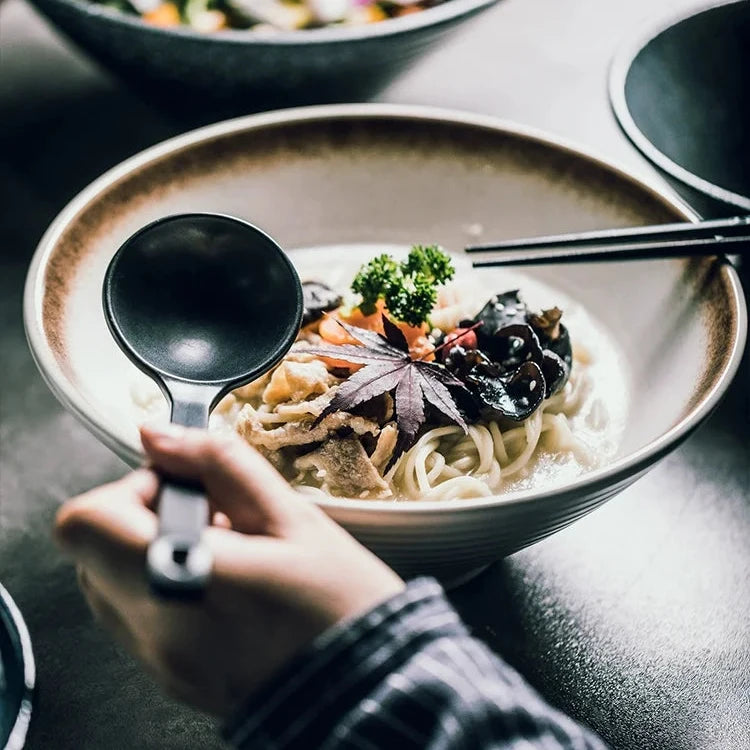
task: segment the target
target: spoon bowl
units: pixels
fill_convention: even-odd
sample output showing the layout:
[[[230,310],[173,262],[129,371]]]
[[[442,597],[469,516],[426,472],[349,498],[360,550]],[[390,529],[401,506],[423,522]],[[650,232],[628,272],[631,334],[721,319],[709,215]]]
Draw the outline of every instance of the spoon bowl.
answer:
[[[211,408],[230,390],[256,378],[274,366],[290,348],[299,330],[303,307],[301,284],[293,265],[275,241],[253,225],[226,215],[196,213],[170,216],[155,221],[135,233],[120,247],[108,266],[103,285],[103,302],[106,321],[116,341],[133,362],[158,383],[171,405],[171,422],[191,427],[207,428]],[[159,500],[159,534],[149,548],[148,563],[150,581],[154,590],[166,596],[200,594],[210,574],[211,556],[199,540],[208,519],[208,505],[202,489],[165,478]]]

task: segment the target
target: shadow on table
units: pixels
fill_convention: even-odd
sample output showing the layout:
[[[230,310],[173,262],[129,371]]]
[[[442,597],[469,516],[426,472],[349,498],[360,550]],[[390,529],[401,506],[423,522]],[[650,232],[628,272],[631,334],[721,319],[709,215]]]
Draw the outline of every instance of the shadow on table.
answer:
[[[515,669],[553,705],[598,732],[613,750],[690,750],[703,744],[692,744],[704,733],[699,712],[692,714],[682,709],[686,696],[672,694],[655,667],[652,674],[639,654],[631,664],[620,652],[623,635],[615,631],[607,632],[589,622],[585,603],[572,597],[560,599],[555,593],[543,567],[536,564],[545,556],[540,545],[535,546],[494,564],[481,574],[448,595],[472,632]]]

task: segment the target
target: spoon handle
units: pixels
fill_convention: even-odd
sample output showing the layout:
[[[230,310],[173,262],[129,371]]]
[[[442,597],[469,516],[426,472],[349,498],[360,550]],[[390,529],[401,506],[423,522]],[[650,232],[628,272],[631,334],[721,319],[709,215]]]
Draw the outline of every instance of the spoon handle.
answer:
[[[159,523],[158,536],[149,544],[147,560],[149,582],[154,593],[166,598],[199,598],[208,582],[212,566],[212,555],[201,539],[202,531],[208,523],[208,503],[202,487],[178,483],[173,479],[164,478],[162,484],[159,499]]]
[[[164,598],[192,599],[201,597],[209,578],[213,561],[211,552],[202,540],[202,534],[209,521],[209,508],[204,489],[200,486],[164,476],[162,482],[158,504],[159,525],[157,535],[148,548],[147,559],[147,571],[152,592]],[[182,426],[207,428],[210,408],[210,400],[199,399],[186,401],[174,399],[172,405],[171,421]]]

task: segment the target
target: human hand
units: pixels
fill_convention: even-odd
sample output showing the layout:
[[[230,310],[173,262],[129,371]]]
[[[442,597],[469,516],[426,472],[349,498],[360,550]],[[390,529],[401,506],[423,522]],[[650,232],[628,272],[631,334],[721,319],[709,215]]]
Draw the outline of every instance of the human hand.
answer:
[[[237,437],[218,437],[203,431],[170,426],[162,430],[142,428],[143,447],[155,467],[175,477],[200,481],[206,489],[215,522],[203,535],[214,556],[213,574],[201,602],[162,601],[149,592],[145,572],[145,552],[158,527],[154,507],[159,484],[155,472],[143,469],[66,502],[57,513],[55,537],[77,563],[80,584],[95,616],[146,668],[169,695],[211,713],[225,717],[327,627],[365,611],[405,588],[398,576],[325,515],[316,505],[294,491],[266,460]]]

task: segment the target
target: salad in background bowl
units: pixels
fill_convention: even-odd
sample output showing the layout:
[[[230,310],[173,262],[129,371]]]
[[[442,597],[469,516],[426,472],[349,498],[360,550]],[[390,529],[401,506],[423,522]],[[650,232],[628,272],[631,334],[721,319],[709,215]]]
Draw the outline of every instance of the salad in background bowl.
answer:
[[[242,29],[267,35],[279,32],[320,28],[328,26],[361,26],[414,14],[451,0],[91,0],[106,7],[139,17],[147,24],[166,28],[184,25],[199,32],[210,33],[233,29]]]
[[[270,107],[361,99],[375,93],[452,29],[473,16],[491,7],[497,0],[247,0],[53,0],[32,0],[33,4],[65,34],[98,61],[146,93],[155,104],[211,113],[239,114]],[[201,96],[199,106],[194,97]]]

